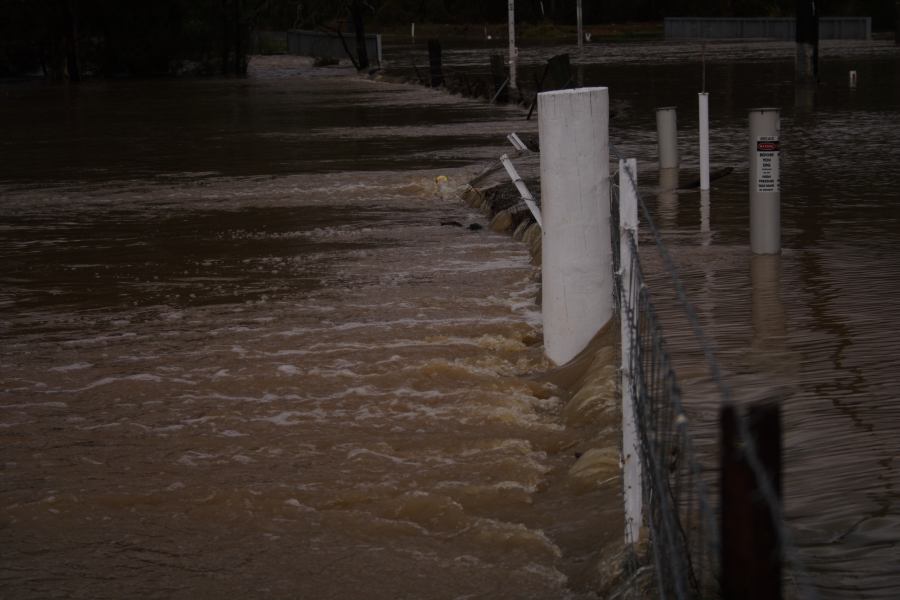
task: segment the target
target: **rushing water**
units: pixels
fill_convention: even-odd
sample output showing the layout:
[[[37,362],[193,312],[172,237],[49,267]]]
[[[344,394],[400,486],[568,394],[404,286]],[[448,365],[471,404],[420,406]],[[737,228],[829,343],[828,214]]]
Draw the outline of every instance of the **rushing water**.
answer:
[[[609,85],[612,111],[610,138],[624,156],[638,157],[639,182],[656,223],[677,264],[738,402],[776,399],[783,405],[786,510],[803,568],[791,578],[807,576],[819,598],[896,598],[900,593],[900,403],[900,318],[895,307],[900,285],[900,51],[891,42],[822,42],[820,66],[821,83],[815,91],[793,87],[793,43],[719,42],[703,46],[696,43],[588,44],[581,59],[575,47],[523,48],[519,80],[529,90],[548,56],[569,51],[585,85]],[[782,256],[750,258],[749,239],[747,111],[759,106],[781,107]],[[714,463],[719,396],[710,384],[703,355],[679,306],[643,223],[642,259],[648,270],[701,448],[709,449],[706,459]],[[697,95],[703,80],[704,62],[706,88],[710,95],[712,168],[731,166],[735,172],[714,183],[708,196],[694,191],[664,192],[657,177],[654,108],[677,106],[683,173],[696,178],[698,168]],[[450,72],[487,73],[485,50],[459,49],[444,57]],[[859,88],[848,88],[848,71],[859,72]],[[790,592],[804,594],[804,586],[789,582]]]

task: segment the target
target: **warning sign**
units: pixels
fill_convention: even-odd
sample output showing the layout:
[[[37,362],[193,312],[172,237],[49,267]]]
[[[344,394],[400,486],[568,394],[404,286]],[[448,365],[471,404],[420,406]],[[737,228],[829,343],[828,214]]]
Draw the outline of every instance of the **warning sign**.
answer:
[[[758,192],[780,192],[780,178],[779,157],[780,147],[778,138],[773,136],[758,137],[756,143],[756,151],[757,155],[756,166],[756,188]]]

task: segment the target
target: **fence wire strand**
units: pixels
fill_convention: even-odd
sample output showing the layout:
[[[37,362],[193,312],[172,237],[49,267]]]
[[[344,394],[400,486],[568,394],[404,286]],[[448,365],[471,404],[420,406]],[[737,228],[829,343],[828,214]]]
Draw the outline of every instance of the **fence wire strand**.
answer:
[[[682,403],[682,392],[668,352],[660,321],[645,279],[638,253],[638,242],[631,231],[619,232],[619,189],[615,179],[611,182],[610,209],[617,312],[624,317],[631,340],[631,353],[626,359],[632,374],[630,380],[643,469],[645,519],[650,534],[652,559],[657,575],[656,584],[661,598],[712,598],[721,596],[720,566],[721,542],[716,506],[712,503],[708,483],[710,469],[706,469],[706,479],[689,431],[689,419]],[[793,596],[815,600],[817,595],[797,555],[790,531],[785,527],[782,503],[760,459],[747,420],[737,411],[733,411],[741,448],[775,526],[778,545],[794,585]],[[713,346],[704,333],[673,260],[661,238],[646,204],[637,189],[635,174],[627,166],[625,174],[636,192],[640,216],[675,290],[678,302],[686,316],[723,406],[732,402],[732,393],[715,358]],[[630,252],[629,269],[623,270],[619,241],[624,232]],[[621,279],[624,271],[631,272],[628,284]],[[612,155],[621,160],[618,150],[611,144]]]

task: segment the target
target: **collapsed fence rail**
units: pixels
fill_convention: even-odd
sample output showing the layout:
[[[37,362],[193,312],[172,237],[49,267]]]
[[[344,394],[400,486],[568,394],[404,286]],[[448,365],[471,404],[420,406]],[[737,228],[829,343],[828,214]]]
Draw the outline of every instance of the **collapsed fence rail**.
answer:
[[[642,522],[649,530],[651,559],[656,571],[656,585],[660,598],[781,598],[781,559],[789,565],[794,597],[813,599],[817,597],[794,547],[790,532],[783,524],[784,515],[778,482],[760,456],[753,425],[737,410],[731,409],[731,395],[672,259],[637,188],[636,161],[623,159],[613,145],[610,150],[619,158],[619,181],[610,186],[612,244],[616,302],[622,333],[623,461],[626,513],[626,541],[636,548]],[[755,546],[761,567],[742,574],[723,569],[723,563],[734,564],[726,552],[737,542],[721,537],[731,535],[732,528],[719,529],[719,516],[710,491],[711,469],[702,467],[689,428],[690,421],[682,402],[682,393],[638,254],[637,215],[639,210],[676,291],[677,300],[687,315],[693,333],[702,350],[722,406],[726,428],[736,436],[726,451],[739,456],[755,491],[746,501],[757,514],[762,513],[772,529],[772,548]],[[758,582],[760,572],[771,581]],[[751,587],[735,595],[737,586]],[[753,590],[771,590],[754,594]]]

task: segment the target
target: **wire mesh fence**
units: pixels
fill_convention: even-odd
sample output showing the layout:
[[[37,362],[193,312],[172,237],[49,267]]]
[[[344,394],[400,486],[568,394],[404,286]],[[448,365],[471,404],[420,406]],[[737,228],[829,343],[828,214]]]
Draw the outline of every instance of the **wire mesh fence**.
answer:
[[[616,307],[623,322],[623,346],[629,355],[623,357],[623,369],[631,373],[623,379],[633,400],[642,467],[643,519],[650,541],[647,559],[656,569],[656,587],[661,598],[782,597],[782,588],[789,587],[788,597],[817,598],[815,590],[806,576],[784,521],[778,478],[760,454],[753,422],[731,406],[731,395],[715,359],[711,343],[705,337],[674,264],[637,189],[635,173],[624,172],[636,194],[642,223],[676,291],[676,296],[689,321],[696,342],[702,350],[722,408],[723,430],[735,435],[723,443],[722,456],[736,456],[739,464],[721,468],[740,469],[749,486],[738,502],[745,501],[767,521],[772,535],[754,533],[755,524],[740,528],[743,538],[726,522],[722,528],[722,506],[714,500],[713,487],[729,480],[714,464],[716,457],[699,456],[693,441],[690,418],[682,401],[682,392],[667,346],[662,326],[639,256],[636,232],[620,228],[620,187],[612,179],[610,203]],[[775,582],[767,582],[775,596],[734,592],[741,587],[759,589],[759,572]],[[734,560],[735,547],[763,566],[755,570]],[[746,518],[739,508],[725,511],[739,519]],[[789,570],[784,578],[782,574],[782,560]],[[771,538],[771,546],[759,543]],[[620,162],[621,169],[628,169],[626,162]],[[620,235],[624,241],[622,251],[619,246]]]

